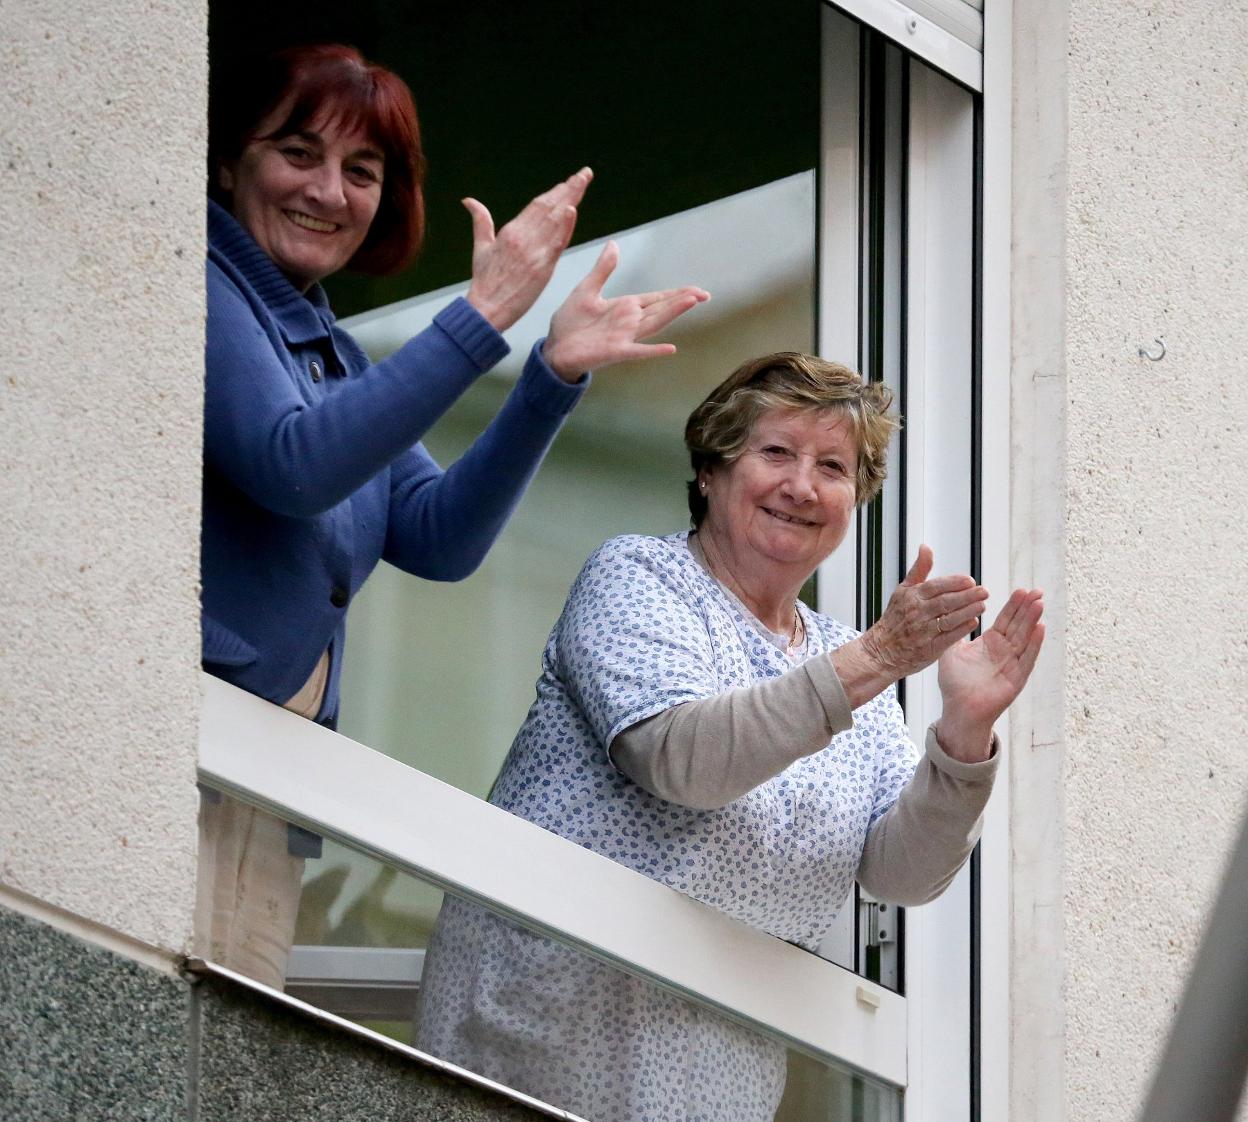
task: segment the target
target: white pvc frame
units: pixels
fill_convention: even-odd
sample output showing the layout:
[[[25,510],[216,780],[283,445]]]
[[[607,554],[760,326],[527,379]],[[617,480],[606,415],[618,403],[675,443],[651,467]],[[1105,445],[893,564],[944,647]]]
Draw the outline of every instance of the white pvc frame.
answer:
[[[1010,391],[1011,351],[1011,210],[1013,75],[1012,0],[993,0],[985,12],[983,50],[981,292],[981,402],[983,475],[980,494],[983,532],[981,550],[982,582],[993,592],[988,611],[995,614],[1009,594],[1014,576],[1010,555],[1011,521]],[[994,792],[987,807],[982,838],[980,932],[981,1118],[1006,1119],[1010,1111],[1011,983],[1009,937],[1011,907],[1009,805],[1011,753],[1008,721],[1000,722],[997,732],[1004,752]]]
[[[981,52],[901,0],[833,0],[836,6],[896,42],[908,51],[972,90],[979,92],[983,90],[983,64]]]
[[[859,242],[860,182],[859,33],[856,25],[825,8],[821,12],[821,133],[818,214],[818,351],[822,356],[854,365],[859,351]],[[856,546],[860,516],[855,509],[843,543],[818,569],[817,609],[853,626],[857,615],[858,562]],[[856,919],[852,893],[820,947],[821,955],[851,970],[855,959]]]
[[[908,458],[906,537],[911,557],[923,541],[934,549],[937,573],[971,571],[971,474],[973,325],[974,107],[972,95],[919,62],[910,66],[909,181],[907,248],[907,422],[904,436]],[[909,1003],[911,1085],[907,1099],[908,1122],[947,1122],[970,1117],[971,1012],[970,869],[965,866],[938,900],[906,912],[906,991]],[[934,665],[908,681],[906,699],[911,736],[918,742],[942,708]]]
[[[888,1085],[905,1085],[905,1001],[889,991],[431,777],[205,674],[199,772],[202,783],[336,840],[541,933],[563,940],[603,961],[691,999],[825,1061],[850,1068]]]
[[[937,478],[950,459],[964,456],[969,481],[969,448],[945,440],[951,423],[964,438],[969,432],[965,383],[952,403],[939,383],[953,364],[963,377],[969,369],[973,302],[971,244],[973,106],[941,77],[912,62],[907,264],[909,427],[906,435],[912,479],[907,501],[909,551],[926,539],[937,548],[938,564],[946,571],[969,562],[965,554],[969,493],[922,495],[923,477]],[[982,79],[926,51],[914,51],[966,87],[985,90],[983,113],[981,284],[981,578],[993,593],[987,616],[990,620],[1009,594],[1009,525],[1010,205],[1011,11],[1008,0],[995,0],[986,19]],[[908,1122],[940,1122],[969,1117],[969,899],[966,870],[940,903],[907,911]],[[821,170],[821,352],[833,358],[857,354],[857,237],[859,144],[856,113],[845,111],[858,100],[858,49],[841,22],[824,20],[825,67],[823,160]],[[1008,739],[1005,721],[998,731],[1004,751],[1002,770],[986,813],[980,873],[980,1118],[1006,1118],[1009,1101],[1009,926]],[[855,618],[856,554],[846,547],[821,569],[820,607],[844,619]],[[897,2],[836,0],[836,6],[914,50],[896,31]],[[909,713],[916,737],[940,709],[934,683],[920,679],[908,688]],[[937,418],[929,405],[955,408],[958,418]],[[943,395],[938,402],[923,402],[924,390]],[[953,293],[957,306],[942,304]]]

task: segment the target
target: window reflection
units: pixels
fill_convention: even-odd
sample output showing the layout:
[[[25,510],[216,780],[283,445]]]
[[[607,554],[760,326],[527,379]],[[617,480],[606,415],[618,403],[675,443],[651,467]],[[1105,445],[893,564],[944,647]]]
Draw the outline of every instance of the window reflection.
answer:
[[[622,251],[635,249],[632,275],[619,281],[640,291],[664,285],[683,256],[701,251],[715,296],[698,320],[670,334],[681,351],[660,363],[604,371],[570,419],[508,527],[477,574],[459,584],[429,584],[380,566],[354,604],[344,665],[342,733],[478,796],[486,796],[533,697],[543,646],[581,564],[607,537],[624,532],[666,533],[688,526],[685,485],[690,473],[681,435],[688,410],[747,355],[813,347],[814,173],[805,173],[642,229],[645,245],[622,238]],[[441,462],[451,461],[492,415],[510,386],[506,364],[501,375],[480,380],[425,440]],[[390,313],[405,318],[388,326],[383,312],[352,328],[372,350],[383,352],[389,340],[407,339],[424,305],[411,301]],[[377,888],[352,855],[341,854],[346,873],[335,909],[368,908],[364,894]],[[300,924],[304,930],[327,929],[316,886],[330,862],[309,862]],[[389,906],[427,914],[427,905],[402,882],[388,890]],[[509,362],[521,363],[527,350],[526,329],[537,337],[541,310],[518,325]],[[574,252],[566,270],[573,274],[597,254],[592,245]],[[747,226],[753,231],[747,258],[733,256],[747,239],[732,232]],[[427,301],[429,316],[446,300],[441,293]],[[700,276],[697,261],[678,266]]]

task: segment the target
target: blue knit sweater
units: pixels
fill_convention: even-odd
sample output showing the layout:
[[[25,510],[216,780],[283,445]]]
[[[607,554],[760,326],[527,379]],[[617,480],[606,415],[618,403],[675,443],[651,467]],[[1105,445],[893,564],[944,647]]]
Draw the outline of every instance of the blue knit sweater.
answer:
[[[443,472],[418,440],[473,381],[508,353],[502,337],[463,299],[456,300],[390,358],[374,365],[337,324],[319,285],[301,295],[229,212],[210,201],[208,225],[206,381],[202,562],[204,667],[210,672],[273,702],[285,702],[304,684],[325,648],[330,649],[330,675],[320,719],[336,716],[347,607],[380,558],[411,573],[434,580],[460,580],[476,568],[501,530],[586,382],[569,387],[550,370],[535,347],[522,376],[495,419],[453,466]]]

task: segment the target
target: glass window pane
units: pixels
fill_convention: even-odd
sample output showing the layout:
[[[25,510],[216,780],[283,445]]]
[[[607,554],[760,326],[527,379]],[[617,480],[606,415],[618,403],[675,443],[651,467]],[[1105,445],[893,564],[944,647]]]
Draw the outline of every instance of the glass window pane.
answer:
[[[340,845],[327,843],[322,873],[305,894],[298,936],[342,947],[367,965],[369,948],[401,950],[409,956],[416,985],[355,976],[337,985],[299,973],[307,954],[297,945],[287,991],[427,1052],[596,1122],[689,1118],[770,1122],[900,1122],[900,1092],[845,1069],[813,1058],[707,1008],[454,897]],[[365,885],[368,908],[351,902],[343,891],[351,877]]]
[[[669,533],[688,526],[685,486],[691,472],[683,443],[684,420],[694,405],[744,359],[776,350],[813,347],[814,189],[812,172],[758,189],[731,210],[770,223],[777,247],[767,259],[724,260],[723,250],[706,253],[715,266],[714,299],[664,336],[678,345],[678,355],[659,361],[601,371],[571,416],[511,521],[476,574],[458,584],[430,584],[381,565],[353,604],[344,667],[341,732],[475,794],[485,795],[533,697],[543,645],[582,563],[605,539],[620,533]],[[514,355],[498,374],[487,375],[469,390],[425,440],[430,450],[443,464],[453,461],[496,412],[524,355]],[[732,233],[716,224],[720,203],[660,222],[683,232],[701,224],[706,242],[721,245]],[[629,285],[641,291],[670,285],[670,264],[634,261]],[[701,276],[698,261],[690,261],[688,276]]]
[[[237,77],[236,55],[294,42],[346,42],[401,74],[414,91],[429,168],[427,182],[428,238],[417,266],[393,277],[371,278],[342,272],[329,280],[331,303],[343,317],[465,280],[471,247],[470,225],[459,200],[470,194],[486,203],[500,224],[553,183],[588,163],[598,175],[578,219],[575,243],[596,239],[815,167],[818,146],[819,4],[806,0],[773,0],[765,6],[716,0],[634,0],[629,5],[587,4],[580,0],[544,0],[539,4],[478,0],[469,6],[457,0],[358,0],[348,5],[289,0],[212,0],[209,7],[211,77],[228,83]]]

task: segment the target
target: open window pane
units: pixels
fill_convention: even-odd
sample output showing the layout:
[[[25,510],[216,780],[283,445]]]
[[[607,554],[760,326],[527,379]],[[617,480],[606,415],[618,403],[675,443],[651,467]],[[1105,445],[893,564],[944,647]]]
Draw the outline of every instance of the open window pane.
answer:
[[[444,890],[453,891],[544,936],[585,948],[593,957],[833,1063],[843,1063],[895,1086],[905,1082],[905,1001],[780,939],[698,903],[636,872],[206,675],[200,773],[203,784],[285,821],[314,831]],[[348,943],[363,939],[415,950],[434,919],[436,898],[424,894],[423,910],[387,893],[392,876],[359,859],[373,902],[395,913],[395,923],[368,927],[339,892],[343,874],[333,872],[343,849],[330,849],[328,878],[317,889],[323,905],[305,912],[303,931],[320,925],[321,935]]]
[[[685,419],[694,405],[744,359],[778,349],[808,349],[813,345],[814,177],[809,171],[620,234],[622,274],[614,283],[631,292],[666,287],[677,276],[713,277],[714,299],[667,334],[681,350],[669,360],[603,371],[570,418],[529,491],[481,569],[467,581],[452,585],[421,582],[382,565],[353,605],[345,663],[341,731],[476,795],[485,796],[531,701],[546,637],[583,562],[605,539],[619,533],[669,533],[688,526],[685,488],[690,472],[682,438]],[[505,362],[471,388],[428,437],[427,447],[443,462],[452,461],[495,412],[554,307],[553,298],[544,301],[508,334],[514,350]],[[354,333],[371,352],[382,354],[428,322],[449,296],[443,293],[358,318]],[[595,244],[569,251],[550,288],[562,293],[589,267],[600,248]]]
[[[340,844],[328,842],[321,872],[305,893],[299,936],[322,945],[296,945],[287,985],[288,993],[512,1088],[590,1119],[696,1118],[790,1122],[901,1122],[901,1095],[896,1088],[788,1046],[708,1008],[502,918]],[[368,908],[341,899],[342,877],[350,872],[365,876]]]

